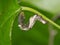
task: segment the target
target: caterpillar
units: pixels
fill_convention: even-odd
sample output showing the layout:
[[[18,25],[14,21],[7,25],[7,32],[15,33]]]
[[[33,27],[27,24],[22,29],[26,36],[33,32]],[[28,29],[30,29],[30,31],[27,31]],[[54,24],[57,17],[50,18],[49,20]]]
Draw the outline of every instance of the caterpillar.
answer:
[[[44,24],[46,24],[48,22],[41,17],[42,16],[36,15],[36,14],[30,17],[28,23],[26,24],[24,24],[25,16],[24,17],[24,12],[21,12],[19,15],[18,20],[18,24],[19,22],[18,27],[19,25],[20,29],[24,30],[28,30],[32,28],[37,20],[43,23]]]

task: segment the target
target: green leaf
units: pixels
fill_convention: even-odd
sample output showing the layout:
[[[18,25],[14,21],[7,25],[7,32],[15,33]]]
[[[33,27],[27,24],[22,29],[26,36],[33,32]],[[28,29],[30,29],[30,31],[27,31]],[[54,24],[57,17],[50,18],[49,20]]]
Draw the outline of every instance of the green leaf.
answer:
[[[30,29],[30,31],[25,32],[27,31],[22,31],[18,26],[18,12],[20,12],[20,7],[21,6],[25,6],[30,7],[34,9],[35,9],[43,14],[47,17],[51,19],[54,15],[53,14],[59,13],[60,9],[60,5],[58,4],[60,4],[60,0],[20,0],[18,3],[17,0],[0,0],[0,45],[48,45],[49,39],[49,31],[48,26],[49,28],[48,24],[44,25],[40,22],[37,21],[32,29]],[[34,13],[26,11],[25,10],[26,22],[28,22],[30,16],[34,15]],[[56,39],[54,44],[57,45],[59,45],[59,42],[58,42],[60,38],[59,34],[60,36],[60,33],[58,33],[58,34],[55,39]],[[17,4],[20,2],[20,6]],[[12,38],[11,36],[12,34]]]
[[[26,32],[26,31],[23,31],[18,27],[18,16],[15,18],[14,25],[12,30],[12,45],[48,45],[49,42],[49,29],[48,28],[49,28],[48,24],[44,25],[43,24],[37,21],[32,29],[29,30],[29,31]],[[60,1],[59,0],[20,0],[20,4],[21,6],[27,6],[27,7],[30,7],[37,10],[43,14],[47,17],[51,19],[54,15],[52,15],[58,13],[60,11],[60,8],[59,7],[60,7],[60,5],[59,5],[60,3],[59,3]],[[26,16],[26,19],[28,23],[29,17],[30,17],[35,14],[30,12],[31,12],[25,11],[25,16]],[[59,45],[59,42],[58,42],[60,38],[59,38],[60,37],[59,34],[56,36],[57,38],[55,38],[56,40],[54,40],[55,42],[54,43],[55,45]],[[57,29],[58,30],[58,29]],[[58,37],[57,37],[58,36]],[[57,39],[58,38],[58,39]]]
[[[12,30],[13,23],[18,11],[19,9],[20,11],[19,7],[20,8],[16,0],[0,0],[0,45],[11,45],[10,34],[11,29]]]
[[[47,25],[43,25],[43,24],[37,21],[33,28],[28,31],[22,31],[18,26],[18,15],[15,20],[14,25],[12,31],[12,45],[38,45],[36,44],[41,45],[39,44],[44,45],[48,45],[48,32]],[[26,19],[27,21],[25,22],[28,22],[30,16],[31,18],[31,16],[35,14],[30,12],[26,11],[28,12],[25,12]]]

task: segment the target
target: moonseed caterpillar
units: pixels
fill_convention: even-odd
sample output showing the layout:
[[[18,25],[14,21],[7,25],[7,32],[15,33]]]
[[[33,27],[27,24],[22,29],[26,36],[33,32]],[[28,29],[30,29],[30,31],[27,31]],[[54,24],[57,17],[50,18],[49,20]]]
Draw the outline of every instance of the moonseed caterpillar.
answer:
[[[19,21],[18,27],[19,25],[20,29],[24,30],[28,30],[32,28],[37,20],[43,23],[44,24],[48,23],[47,22],[47,21],[44,20],[41,16],[37,15],[35,15],[31,17],[30,18],[28,22],[28,24],[24,24],[25,16],[24,17],[24,12],[21,12],[18,18],[18,23]]]

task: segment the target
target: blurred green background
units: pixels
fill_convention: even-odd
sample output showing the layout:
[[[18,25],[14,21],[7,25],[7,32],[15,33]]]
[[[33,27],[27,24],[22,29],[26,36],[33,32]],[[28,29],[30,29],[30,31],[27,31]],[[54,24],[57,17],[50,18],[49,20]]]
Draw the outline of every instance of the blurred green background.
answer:
[[[49,23],[48,23],[44,25],[40,22],[38,21],[37,21],[32,29],[28,31],[22,31],[18,26],[18,15],[15,19],[13,28],[12,33],[12,45],[50,45],[48,44],[49,42],[49,30],[50,26],[49,28]],[[43,14],[50,19],[51,19],[56,15],[57,15],[58,12],[59,14],[60,9],[59,6],[60,7],[58,2],[60,1],[58,0],[59,1],[55,0],[24,0],[20,1],[19,5],[23,6],[27,6],[33,8],[37,10]],[[56,37],[54,37],[54,45],[60,45],[60,40],[59,42],[60,38],[60,35],[59,34],[60,34],[59,31],[60,33],[59,29],[58,29],[55,27],[58,32],[58,35],[57,33]],[[26,19],[27,20],[25,20],[27,24],[28,21],[30,16],[31,17],[33,14],[34,16],[34,13],[26,11],[24,11]],[[58,23],[57,21],[56,23]],[[57,2],[56,3],[56,1],[57,1]],[[57,5],[57,3],[58,3],[58,4]],[[56,6],[56,7],[55,8],[55,6]],[[58,6],[59,7],[57,7],[57,6]],[[57,10],[58,10],[59,11],[57,11]],[[59,20],[58,19],[58,21],[59,21]],[[55,29],[54,28],[54,30],[55,30]]]
[[[20,11],[21,7],[22,6],[26,6],[34,9],[40,12],[48,18],[53,21],[53,18],[53,17],[58,15],[60,12],[60,0],[0,0],[0,45],[50,45],[52,44],[49,44],[49,40],[50,32],[49,30],[56,30],[57,32],[56,36],[54,38],[53,42],[54,44],[53,45],[60,45],[60,29],[57,28],[48,22],[46,25],[45,23],[45,25],[38,21],[36,21],[35,26],[34,24],[33,28],[28,31],[22,31],[18,26],[18,20],[19,14],[21,10]],[[30,12],[28,11],[24,11],[25,15],[26,18],[25,23],[27,23],[30,17],[34,15],[35,13]],[[59,26],[60,24],[60,18],[55,21],[54,22],[58,24]],[[10,39],[10,31],[12,31],[11,34],[12,32],[11,36],[12,34],[11,38],[13,39]]]

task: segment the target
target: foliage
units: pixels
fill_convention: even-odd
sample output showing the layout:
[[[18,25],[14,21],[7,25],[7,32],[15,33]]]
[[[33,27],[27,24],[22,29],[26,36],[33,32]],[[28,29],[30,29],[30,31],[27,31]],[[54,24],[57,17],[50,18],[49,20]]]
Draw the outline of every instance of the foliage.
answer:
[[[46,24],[45,25],[38,21],[36,22],[33,28],[28,31],[22,31],[18,26],[18,14],[21,10],[20,11],[21,7],[19,6],[26,6],[34,9],[40,12],[45,16],[49,18],[50,20],[59,13],[60,9],[60,5],[58,4],[60,4],[60,0],[31,0],[33,1],[29,0],[18,0],[20,1],[14,0],[0,0],[0,45],[48,45],[49,41],[49,29],[50,29],[52,28],[48,26],[50,25],[54,28],[52,29],[57,31],[57,34],[54,39],[54,45],[59,45],[60,41],[59,43],[60,39],[60,34],[59,36],[60,32],[60,29],[59,29],[54,26],[51,25],[53,24],[49,24],[49,22]],[[23,11],[25,12],[26,20],[25,19],[26,23],[28,21],[30,16],[34,15],[36,13],[34,13],[27,11]],[[58,23],[60,22],[58,19],[55,23],[57,23],[59,25]],[[12,36],[10,38],[10,32]]]

